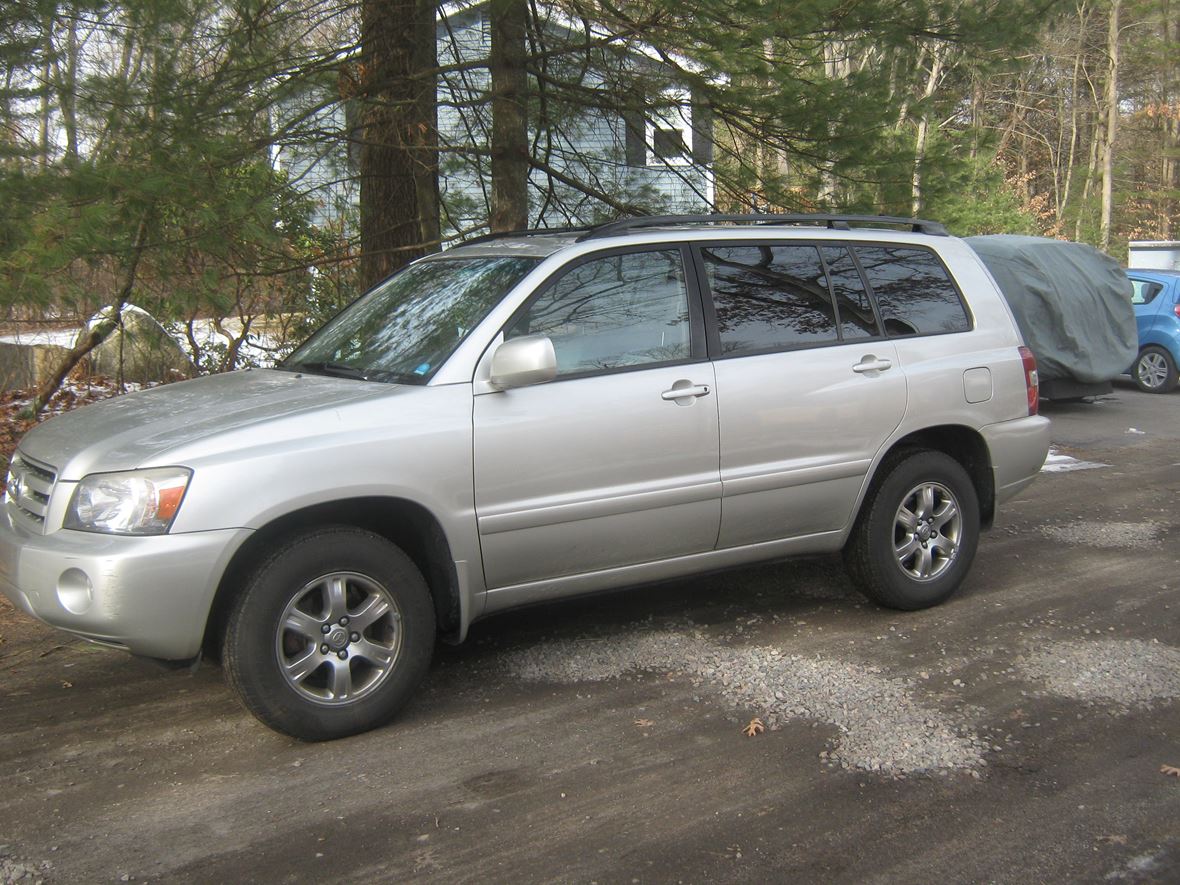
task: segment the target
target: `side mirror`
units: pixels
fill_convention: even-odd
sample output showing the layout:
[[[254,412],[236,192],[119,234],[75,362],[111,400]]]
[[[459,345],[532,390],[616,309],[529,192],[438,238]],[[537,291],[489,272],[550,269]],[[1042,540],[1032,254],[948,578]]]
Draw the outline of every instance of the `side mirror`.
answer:
[[[535,335],[510,339],[501,344],[493,353],[490,370],[490,384],[501,390],[538,384],[554,380],[557,372],[556,357],[552,342],[547,336]]]

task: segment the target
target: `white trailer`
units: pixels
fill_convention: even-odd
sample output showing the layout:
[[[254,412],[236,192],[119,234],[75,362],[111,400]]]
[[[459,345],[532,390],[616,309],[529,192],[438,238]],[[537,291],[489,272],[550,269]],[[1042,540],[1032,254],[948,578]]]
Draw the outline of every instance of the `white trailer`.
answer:
[[[1131,241],[1128,245],[1128,267],[1142,269],[1180,270],[1180,241]]]

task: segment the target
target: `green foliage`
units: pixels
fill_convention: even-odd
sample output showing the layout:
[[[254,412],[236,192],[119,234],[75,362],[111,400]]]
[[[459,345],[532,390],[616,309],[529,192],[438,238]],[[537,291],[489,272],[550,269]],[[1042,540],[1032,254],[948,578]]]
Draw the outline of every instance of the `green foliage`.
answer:
[[[564,33],[534,19],[529,44],[532,198],[551,224],[603,220],[626,210],[666,211],[651,178],[628,166],[617,145],[597,143],[594,158],[580,156],[579,128],[603,119],[653,120],[668,109],[668,88],[687,89],[713,116],[717,209],[843,209],[938,218],[957,233],[1048,232],[1097,240],[1099,223],[1090,152],[1101,123],[1092,97],[1102,93],[1102,5],[1045,0],[645,0],[623,4],[562,0],[560,6],[529,4],[542,21],[558,8],[573,29]],[[334,175],[356,177],[342,143],[358,135],[346,110],[364,104],[365,73],[355,66],[356,6],[331,0],[8,0],[0,6],[0,275],[0,305],[12,316],[84,317],[125,296],[180,328],[203,316],[243,328],[264,315],[285,348],[356,296],[355,207],[346,195],[325,213],[337,221],[317,230],[307,182],[289,180],[272,161],[278,149],[340,155]],[[1122,132],[1116,169],[1116,241],[1167,231],[1180,200],[1174,25],[1163,21],[1167,0],[1127,0],[1136,49],[1125,63]],[[486,61],[468,60],[464,70],[448,72],[471,87],[457,97],[471,117],[471,143],[442,147],[441,174],[490,176]],[[469,233],[487,219],[484,200],[443,188],[441,216],[450,233]],[[225,368],[236,361],[234,345],[192,354],[207,369]]]
[[[943,222],[954,235],[963,236],[1004,233],[1015,234],[1044,235],[1045,231],[1039,219],[1021,204],[1020,198],[1005,178],[1002,170],[990,155],[982,155],[956,164],[943,163],[937,176],[933,179],[924,213]]]
[[[43,3],[19,20],[0,17],[5,56],[14,64],[10,81],[43,94],[45,101],[9,102],[6,125],[28,149],[0,158],[0,301],[13,315],[35,309],[86,318],[101,306],[128,297],[163,320],[181,321],[199,315],[221,318],[285,310],[291,293],[306,285],[310,203],[269,161],[269,119],[294,86],[277,76],[297,35],[290,19],[268,4],[211,0],[128,0],[83,10],[81,3]],[[53,82],[36,87],[49,51]],[[38,144],[38,128],[44,126],[50,138]],[[194,353],[194,359],[208,364],[216,358]]]

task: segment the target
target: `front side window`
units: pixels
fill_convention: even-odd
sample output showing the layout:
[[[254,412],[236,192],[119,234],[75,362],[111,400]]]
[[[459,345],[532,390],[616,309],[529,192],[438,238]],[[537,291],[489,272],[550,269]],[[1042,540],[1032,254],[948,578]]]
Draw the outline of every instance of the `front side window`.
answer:
[[[541,259],[513,256],[429,260],[412,264],[382,283],[345,309],[285,360],[279,368],[370,380],[424,384],[474,327]]]
[[[957,290],[937,256],[928,249],[896,246],[857,245],[855,252],[876,299],[885,331],[891,337],[966,331],[970,329],[970,321]]]
[[[722,355],[749,354],[838,341],[836,318],[824,268],[817,248],[812,245],[740,245],[736,246],[708,246],[701,251],[716,313]]]
[[[691,356],[691,326],[684,266],[679,249],[617,254],[594,258],[573,267],[545,289],[506,331],[507,339],[527,335],[546,335],[553,341],[559,377],[684,360]]]

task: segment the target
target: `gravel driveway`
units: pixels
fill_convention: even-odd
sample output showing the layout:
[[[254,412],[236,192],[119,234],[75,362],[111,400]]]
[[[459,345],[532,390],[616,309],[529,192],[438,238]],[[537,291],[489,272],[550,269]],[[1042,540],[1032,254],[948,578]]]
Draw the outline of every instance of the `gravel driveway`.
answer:
[[[1055,468],[1001,513],[961,594],[941,608],[909,615],[875,608],[854,593],[833,558],[772,565],[514,613],[478,624],[464,647],[441,647],[424,691],[405,716],[389,728],[330,744],[302,745],[267,731],[235,706],[214,667],[174,673],[69,639],[0,606],[0,883],[136,881],[381,882],[890,882],[1180,882],[1180,582],[1179,573],[1180,396],[1149,396],[1119,384],[1115,394],[1096,403],[1049,407],[1056,447]]]

